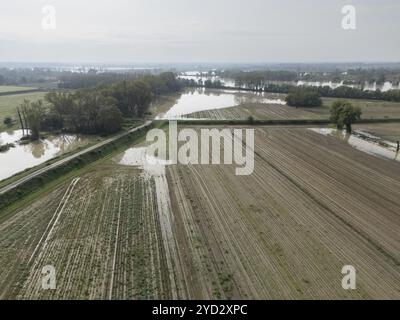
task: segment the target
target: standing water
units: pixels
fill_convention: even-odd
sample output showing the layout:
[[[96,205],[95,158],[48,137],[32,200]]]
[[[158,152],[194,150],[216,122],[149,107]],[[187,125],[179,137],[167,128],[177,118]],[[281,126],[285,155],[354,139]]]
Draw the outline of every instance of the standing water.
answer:
[[[382,140],[380,138],[361,131],[355,131],[351,134],[339,130],[328,128],[311,128],[310,130],[326,136],[334,136],[346,142],[350,145],[356,149],[369,154],[379,157],[393,160],[400,161],[400,156],[396,149],[397,145],[389,141]]]
[[[13,132],[4,132],[0,134],[0,146],[9,143],[13,143],[15,147],[10,148],[8,151],[0,152],[0,181],[7,178],[26,169],[36,166],[64,153],[71,151],[88,142],[88,138],[76,135],[63,135],[55,136],[26,144],[19,144],[16,142],[22,138],[22,130],[17,130]]]
[[[243,103],[254,103],[271,104],[284,105],[287,103],[274,94],[266,93],[241,92],[233,90],[214,90],[201,88],[203,89],[194,89],[185,91],[177,101],[175,105],[164,114],[159,115],[157,119],[178,119],[185,115],[201,111],[212,110],[238,106]]]

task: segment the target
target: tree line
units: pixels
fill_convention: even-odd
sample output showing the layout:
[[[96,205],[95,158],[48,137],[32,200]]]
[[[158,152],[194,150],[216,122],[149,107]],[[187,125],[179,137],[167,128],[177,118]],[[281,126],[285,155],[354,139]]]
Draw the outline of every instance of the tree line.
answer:
[[[259,90],[266,86],[269,82],[274,81],[284,81],[291,82],[299,80],[299,76],[297,72],[289,71],[272,71],[268,70],[266,71],[252,71],[248,72],[242,71],[225,71],[223,76],[234,80],[237,87],[245,87],[250,89]]]
[[[385,67],[380,67],[349,68],[345,66],[327,69],[323,67],[320,71],[317,65],[304,66],[298,66],[291,69],[271,70],[244,71],[240,70],[227,70],[218,73],[219,76],[229,78],[235,80],[238,86],[258,87],[272,81],[283,82],[295,82],[300,80],[305,81],[331,81],[340,83],[342,81],[346,84],[351,84],[362,85],[365,83],[373,83],[382,84],[386,81],[390,81],[397,85],[400,81],[400,70],[397,65],[391,68]],[[288,66],[282,66],[282,68],[288,68]]]
[[[356,99],[379,100],[400,102],[400,90],[391,90],[383,92],[379,90],[374,91],[355,88],[345,86],[341,86],[334,89],[328,86],[313,87],[311,86],[298,86],[287,83],[280,83],[280,84],[268,82],[265,83],[262,81],[253,80],[245,84],[241,83],[236,83],[236,85],[244,90],[288,94],[297,88],[299,88],[308,92],[312,91],[322,97],[326,97],[350,99]],[[216,88],[223,89],[224,85],[218,80],[195,81],[194,79],[186,80],[181,79],[183,84],[188,87],[197,87]]]
[[[365,91],[360,89],[343,86],[333,89],[327,86],[319,87],[314,87],[300,86],[296,88],[303,88],[303,90],[307,90],[312,91],[318,94],[323,97],[343,98],[350,99],[357,99],[380,100],[400,102],[400,90],[391,90],[384,92],[379,90],[373,91]],[[263,91],[267,92],[284,93],[288,93],[296,87],[292,85],[282,85],[270,84],[263,88]]]
[[[320,95],[316,92],[307,88],[301,88],[297,87],[295,88],[291,88],[289,91],[288,95],[286,97],[286,101],[289,106],[302,107],[318,107],[322,105],[322,101]]]
[[[26,100],[18,107],[17,112],[23,131],[29,129],[31,140],[39,139],[41,131],[64,131],[73,133],[94,134],[111,134],[121,130],[124,117],[142,118],[148,110],[151,103],[158,95],[176,92],[182,88],[181,82],[175,78],[175,74],[168,72],[157,76],[153,75],[142,76],[134,80],[126,80],[107,85],[103,84],[92,89],[79,89],[74,92],[52,91],[46,95],[44,101],[31,102]]]

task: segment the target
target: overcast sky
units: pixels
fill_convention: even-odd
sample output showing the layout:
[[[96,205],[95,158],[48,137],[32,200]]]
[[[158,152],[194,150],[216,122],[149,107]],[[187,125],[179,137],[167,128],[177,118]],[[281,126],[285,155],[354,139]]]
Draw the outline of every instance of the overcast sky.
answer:
[[[189,62],[307,62],[400,61],[400,0],[202,0],[0,0],[0,61],[29,62],[92,62],[96,63]],[[343,17],[342,6],[352,4],[356,9],[356,30],[343,30],[341,22]],[[56,10],[56,29],[48,30],[42,29],[42,8],[46,5],[52,5]]]

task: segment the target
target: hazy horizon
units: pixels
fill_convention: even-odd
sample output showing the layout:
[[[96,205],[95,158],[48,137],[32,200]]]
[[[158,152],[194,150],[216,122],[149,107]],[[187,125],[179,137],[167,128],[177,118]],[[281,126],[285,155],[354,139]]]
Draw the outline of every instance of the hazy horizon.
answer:
[[[0,63],[101,64],[242,64],[377,63],[399,63],[400,42],[394,40],[400,28],[400,2],[396,0],[355,0],[322,2],[317,0],[294,1],[290,0],[249,0],[244,7],[242,0],[224,1],[204,0],[200,2],[177,0],[164,1],[100,0],[90,4],[75,0],[66,1],[56,0],[17,0],[0,4]],[[356,30],[343,30],[341,23],[344,16],[341,8],[346,5],[353,5],[356,10]],[[43,30],[42,21],[46,14],[41,11],[47,4],[55,8],[55,29]]]

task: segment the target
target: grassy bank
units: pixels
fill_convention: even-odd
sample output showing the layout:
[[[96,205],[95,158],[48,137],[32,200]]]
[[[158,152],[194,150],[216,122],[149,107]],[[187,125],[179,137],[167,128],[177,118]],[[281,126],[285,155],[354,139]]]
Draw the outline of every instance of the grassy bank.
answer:
[[[116,140],[101,146],[87,153],[81,155],[65,163],[51,169],[25,182],[14,189],[1,195],[0,196],[0,210],[4,213],[10,210],[9,206],[18,206],[17,202],[28,196],[31,198],[33,193],[39,190],[43,191],[47,190],[47,185],[61,177],[72,173],[85,167],[85,166],[105,157],[110,154],[120,150],[127,145],[136,141],[145,136],[146,132],[152,126],[148,127],[142,128],[122,136]]]
[[[19,86],[5,85],[0,85],[0,95],[7,94],[17,93],[21,92],[32,91],[38,90],[38,88],[32,87]]]
[[[0,92],[0,132],[7,130],[11,130],[15,129],[19,123],[17,119],[16,112],[16,108],[21,104],[22,104],[25,99],[32,101],[36,101],[40,99],[44,99],[46,92],[32,92],[30,93],[25,93],[11,94],[7,93],[7,95],[2,95]],[[5,126],[3,122],[5,118],[9,116],[14,120],[13,126],[9,127]]]

